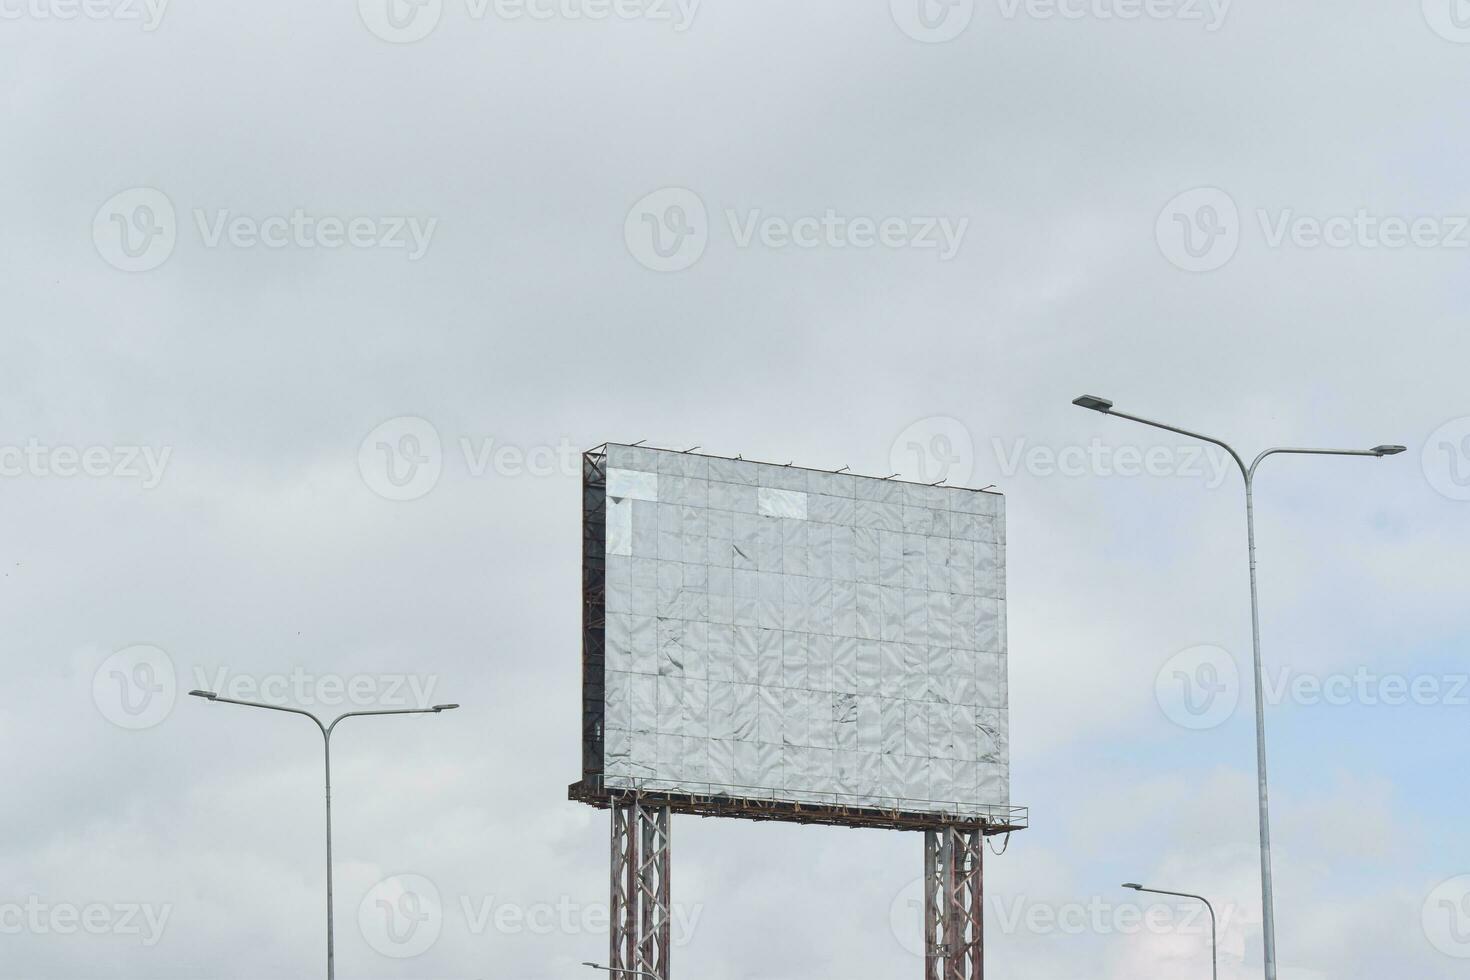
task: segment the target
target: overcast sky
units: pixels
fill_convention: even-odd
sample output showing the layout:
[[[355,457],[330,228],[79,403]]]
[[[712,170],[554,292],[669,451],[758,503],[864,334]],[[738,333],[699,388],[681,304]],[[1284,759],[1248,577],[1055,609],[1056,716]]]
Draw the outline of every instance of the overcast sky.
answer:
[[[1470,11],[1461,0],[1235,0],[804,0],[547,0],[208,4],[179,0],[0,0],[0,284],[0,601],[5,615],[0,693],[0,977],[289,978],[322,976],[324,914],[320,739],[307,720],[187,698],[194,686],[321,711],[462,702],[452,714],[347,721],[334,736],[338,970],[345,977],[573,980],[606,955],[608,817],[565,798],[579,771],[579,452],[609,439],[1004,490],[1008,508],[1013,793],[1033,824],[987,865],[988,944],[993,975],[1063,980],[1203,977],[1208,934],[1187,904],[1149,912],[1119,881],[1208,894],[1222,911],[1221,977],[1260,977],[1260,920],[1243,499],[1239,477],[1183,440],[1070,406],[1081,393],[1232,440],[1248,457],[1270,445],[1410,447],[1394,460],[1273,458],[1258,487],[1282,980],[1464,976],[1470,951],[1470,847],[1465,838],[1470,437],[1465,90],[1470,78]],[[678,818],[674,820],[675,974],[701,980],[917,977],[921,840],[914,835]]]

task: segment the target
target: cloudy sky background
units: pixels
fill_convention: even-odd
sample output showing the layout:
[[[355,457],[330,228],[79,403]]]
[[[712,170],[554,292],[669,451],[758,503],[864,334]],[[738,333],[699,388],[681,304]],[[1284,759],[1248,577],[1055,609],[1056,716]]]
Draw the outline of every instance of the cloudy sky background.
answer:
[[[4,316],[0,420],[5,685],[0,686],[0,976],[20,978],[319,977],[324,929],[319,741],[308,721],[172,696],[197,686],[266,684],[297,672],[389,695],[403,676],[461,712],[346,722],[335,740],[338,974],[343,977],[572,979],[606,956],[607,815],[565,801],[579,766],[579,481],[574,466],[474,465],[486,444],[558,456],[612,439],[920,479],[933,472],[1008,493],[1013,792],[1034,823],[989,864],[988,942],[997,977],[1187,979],[1208,968],[1200,922],[1139,932],[1124,880],[1211,894],[1223,911],[1222,977],[1260,976],[1254,760],[1249,695],[1215,728],[1181,727],[1170,658],[1205,644],[1250,664],[1242,497],[1237,477],[1116,474],[1117,449],[1180,451],[1188,442],[1071,407],[1084,390],[1255,450],[1271,445],[1410,446],[1396,460],[1273,459],[1259,477],[1263,628],[1272,676],[1400,678],[1438,686],[1429,704],[1385,705],[1380,683],[1338,705],[1290,695],[1270,710],[1281,977],[1462,977],[1470,950],[1464,774],[1470,454],[1463,106],[1470,65],[1470,15],[1450,1],[1163,4],[1129,21],[1103,0],[1057,12],[994,0],[931,8],[931,31],[902,0],[704,1],[685,27],[672,19],[536,19],[445,0],[391,22],[376,4],[169,4],[151,31],[119,0],[67,21],[65,0],[0,3]],[[674,897],[692,928],[674,955],[677,975],[717,980],[917,977],[919,839],[913,835],[676,819]],[[967,222],[957,255],[919,247],[782,247],[738,234],[751,218],[825,216]],[[258,223],[299,210],[315,219],[368,217],[374,240],[403,216],[431,230],[426,249],[210,241],[222,211]],[[437,939],[415,958],[386,957],[372,922],[379,881],[421,875],[440,895]],[[439,440],[439,478],[417,499],[396,502],[370,432],[403,416],[426,420]],[[676,271],[658,272],[640,201],[698,201]],[[139,644],[167,654],[141,729],[113,676]],[[160,228],[159,195],[174,209],[173,232],[128,259],[112,215]],[[1340,248],[1312,242],[1310,222],[1362,213]],[[1381,221],[1422,219],[1422,245],[1383,247]],[[1096,447],[1107,464],[1054,473],[1046,455]],[[100,447],[100,475],[69,475],[61,447]],[[168,456],[157,481],[128,460],[133,446]],[[313,686],[302,703],[331,714],[331,687]],[[64,924],[93,905],[97,935]]]

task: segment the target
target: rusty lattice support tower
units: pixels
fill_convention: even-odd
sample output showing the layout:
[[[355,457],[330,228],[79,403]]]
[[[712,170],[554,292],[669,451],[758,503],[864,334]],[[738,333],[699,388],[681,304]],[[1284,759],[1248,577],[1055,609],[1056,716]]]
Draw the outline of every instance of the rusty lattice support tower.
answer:
[[[925,934],[925,980],[984,980],[983,897],[983,868],[984,834],[979,828],[948,827],[925,832],[924,916]]]
[[[645,805],[636,795],[614,799],[611,808],[612,833],[611,838],[610,965],[613,977],[621,980],[642,975],[669,980],[671,939],[670,870],[671,863],[670,836],[671,813],[668,807]]]

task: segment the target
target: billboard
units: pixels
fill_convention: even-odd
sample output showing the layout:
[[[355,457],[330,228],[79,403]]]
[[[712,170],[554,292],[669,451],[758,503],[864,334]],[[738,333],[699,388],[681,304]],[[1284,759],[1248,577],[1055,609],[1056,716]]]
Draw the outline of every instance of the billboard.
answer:
[[[572,797],[598,804],[611,794],[635,790],[702,813],[908,826],[956,818],[1008,829],[1024,824],[1024,810],[1010,806],[1009,772],[1004,498],[998,494],[610,443],[584,456],[584,579],[583,778]]]

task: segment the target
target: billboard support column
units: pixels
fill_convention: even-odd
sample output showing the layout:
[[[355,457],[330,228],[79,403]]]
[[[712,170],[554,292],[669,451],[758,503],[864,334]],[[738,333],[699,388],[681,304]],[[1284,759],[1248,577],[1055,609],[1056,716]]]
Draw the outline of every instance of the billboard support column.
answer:
[[[924,833],[924,872],[922,880],[923,904],[924,952],[925,967],[924,980],[936,980],[940,975],[941,958],[938,933],[938,903],[935,895],[939,865],[938,852],[938,833],[927,829]]]
[[[636,796],[614,798],[611,808],[612,835],[611,846],[610,966],[615,977],[640,976],[668,980],[671,942],[670,834],[671,814],[667,806],[647,806]]]
[[[925,980],[983,980],[983,865],[984,837],[982,829],[948,826],[925,832]]]

